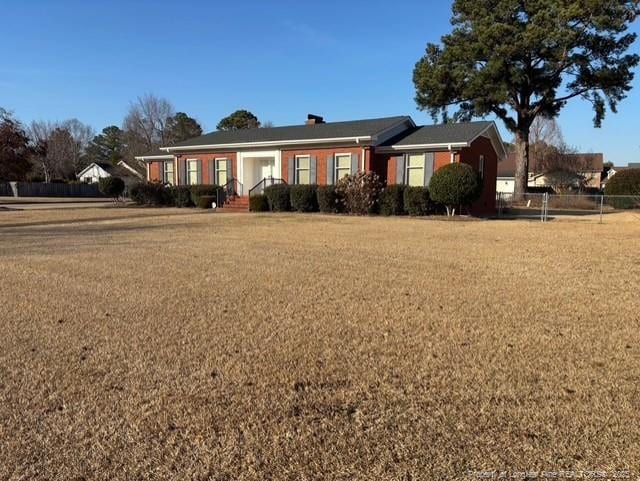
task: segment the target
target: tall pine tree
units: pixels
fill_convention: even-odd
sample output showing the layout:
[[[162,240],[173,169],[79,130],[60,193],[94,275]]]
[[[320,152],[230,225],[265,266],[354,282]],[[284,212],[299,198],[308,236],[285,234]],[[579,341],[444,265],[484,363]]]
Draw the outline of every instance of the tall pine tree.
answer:
[[[498,117],[516,137],[516,168],[515,189],[518,194],[526,191],[529,160],[529,134],[532,123],[538,117],[555,118],[570,99],[580,98],[591,103],[594,111],[594,125],[600,127],[608,107],[615,114],[617,105],[632,87],[633,69],[638,63],[639,56],[627,52],[637,36],[627,30],[639,12],[639,0],[455,0],[453,4],[452,31],[441,38],[441,44],[427,44],[425,55],[416,63],[413,78],[416,89],[416,101],[419,107],[444,120],[451,120],[450,112],[455,109],[452,119],[462,121],[493,114]]]

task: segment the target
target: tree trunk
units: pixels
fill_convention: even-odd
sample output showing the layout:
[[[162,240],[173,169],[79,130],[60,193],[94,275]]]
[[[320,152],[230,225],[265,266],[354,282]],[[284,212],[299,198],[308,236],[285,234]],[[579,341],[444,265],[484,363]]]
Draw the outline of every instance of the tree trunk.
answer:
[[[528,181],[529,159],[529,131],[520,131],[516,132],[515,153],[515,178],[514,193],[518,195],[527,193]]]

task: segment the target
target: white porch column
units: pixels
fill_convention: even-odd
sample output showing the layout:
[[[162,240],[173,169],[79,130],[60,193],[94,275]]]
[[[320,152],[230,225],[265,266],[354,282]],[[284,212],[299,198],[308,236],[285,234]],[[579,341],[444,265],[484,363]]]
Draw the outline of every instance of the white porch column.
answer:
[[[282,174],[281,161],[282,152],[283,151],[279,150],[276,152],[275,159],[274,173],[273,176],[275,178],[282,178]]]

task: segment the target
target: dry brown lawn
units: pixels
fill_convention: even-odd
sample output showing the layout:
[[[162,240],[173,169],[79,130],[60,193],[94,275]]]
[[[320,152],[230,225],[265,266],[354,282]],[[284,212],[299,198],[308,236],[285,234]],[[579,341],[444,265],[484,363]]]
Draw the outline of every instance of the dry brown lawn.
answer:
[[[227,215],[151,209],[83,209],[78,211],[0,212],[0,480],[429,480],[474,479],[469,470],[549,471],[570,470],[630,470],[633,480],[640,474],[640,215],[608,215],[605,225],[576,220],[554,222],[500,221],[450,222],[401,218],[356,218],[313,215]]]

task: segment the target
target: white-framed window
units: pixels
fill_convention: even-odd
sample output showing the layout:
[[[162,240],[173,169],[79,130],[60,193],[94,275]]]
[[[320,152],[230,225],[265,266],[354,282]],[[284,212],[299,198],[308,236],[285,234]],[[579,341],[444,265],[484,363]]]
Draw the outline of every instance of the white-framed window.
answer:
[[[484,178],[484,167],[485,159],[484,155],[480,155],[479,158],[479,165],[478,163],[479,174],[481,178]]]
[[[172,159],[171,161],[167,161],[163,162],[163,176],[164,182],[173,185],[175,184],[174,171],[174,162]]]
[[[346,176],[351,175],[351,154],[335,154],[335,176],[336,182]]]
[[[198,163],[199,163],[197,159],[187,159],[186,164],[187,162],[187,185],[198,185]]]
[[[297,184],[310,184],[310,155],[300,155],[295,157],[295,180]]]
[[[215,159],[215,168],[216,176],[215,176],[218,186],[225,186],[229,180],[229,174],[227,171],[227,158],[222,158],[220,159]]]
[[[407,185],[412,186],[424,186],[425,162],[425,153],[419,154],[410,154],[407,156],[406,169],[406,173]]]

